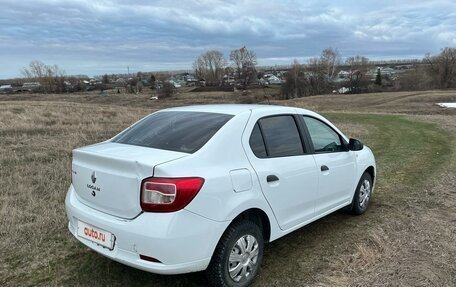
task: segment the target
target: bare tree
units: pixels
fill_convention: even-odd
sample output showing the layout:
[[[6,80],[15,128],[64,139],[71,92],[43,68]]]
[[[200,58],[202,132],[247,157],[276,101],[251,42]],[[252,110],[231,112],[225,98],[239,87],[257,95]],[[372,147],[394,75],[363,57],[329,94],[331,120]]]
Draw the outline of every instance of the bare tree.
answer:
[[[257,63],[256,53],[254,51],[248,50],[245,46],[239,49],[232,50],[230,54],[230,59],[233,63],[234,67],[236,71],[236,78],[242,85],[245,90],[247,85],[253,82],[256,78],[256,69],[255,67]]]
[[[302,65],[296,59],[291,68],[285,76],[286,80],[284,84],[282,84],[282,95],[284,99],[299,97],[303,97],[326,93],[330,88],[330,87],[325,70],[325,67],[320,58],[313,58],[308,61],[307,65]]]
[[[347,57],[346,62],[345,60],[346,65],[357,67],[367,67],[369,64],[369,59],[366,57],[358,55],[357,55],[353,57]]]
[[[300,87],[299,82],[300,82],[299,79],[302,75],[302,67],[299,62],[295,59],[293,63],[292,70],[291,68],[290,74],[293,79],[293,83],[294,89],[293,94],[296,99],[300,94],[299,87]]]
[[[222,52],[216,50],[212,50],[201,54],[193,64],[193,67],[197,76],[205,79],[207,84],[214,85],[221,85],[223,79],[224,71],[225,66],[226,67],[227,63],[223,56]]]
[[[141,92],[142,92],[143,85],[142,81],[139,76],[131,78],[130,78],[127,83],[127,92],[137,94]]]
[[[107,85],[105,84],[109,84],[109,76],[106,74],[102,76],[102,84]]]
[[[311,58],[306,65],[301,65],[295,60],[291,70],[286,77],[286,83],[282,92],[286,94],[290,97],[289,93],[284,91],[289,90],[293,92],[292,97],[299,97],[308,96],[326,93],[332,91],[333,79],[335,78],[338,69],[341,64],[341,56],[338,50],[334,48],[325,48],[319,57]]]
[[[176,89],[173,84],[165,81],[161,87],[157,89],[157,93],[159,98],[167,98],[171,97],[176,93]]]
[[[65,90],[64,77],[64,71],[60,70],[57,65],[47,65],[40,61],[35,61],[30,62],[28,67],[23,68],[22,73],[26,78],[39,82],[43,85],[45,92],[62,92]]]
[[[156,77],[152,74],[151,73],[149,81],[150,83],[150,87],[151,89],[155,89],[156,87],[155,85],[156,81]]]
[[[337,70],[341,63],[341,56],[338,50],[334,48],[327,48],[322,51],[320,58],[321,65],[323,66],[326,75],[328,79],[332,79],[335,77]]]
[[[282,95],[284,99],[287,99],[301,97],[305,95],[304,89],[307,81],[304,74],[304,67],[295,59],[293,63],[292,67],[285,76],[285,83],[283,83],[281,88],[282,90]]]
[[[327,66],[321,60],[321,58],[312,58],[308,60],[307,68],[308,80],[307,95],[313,95],[322,94],[327,92],[331,89],[329,80],[326,70]]]
[[[427,70],[429,75],[432,79],[433,85],[436,88],[443,88],[443,89],[456,87],[456,48],[451,48],[447,47],[441,50],[440,54],[433,56],[427,54],[424,59],[424,62],[427,63]]]
[[[46,70],[46,66],[43,62],[35,60],[30,62],[29,66],[22,69],[22,73],[25,78],[30,79],[41,79],[45,76]]]
[[[400,90],[411,91],[423,90],[432,89],[434,86],[434,82],[433,75],[429,75],[429,68],[424,65],[417,65],[412,69],[407,70],[399,75],[398,80],[394,84],[396,89]]]
[[[354,93],[358,92],[359,89],[364,80],[364,76],[369,68],[369,59],[366,57],[357,55],[357,56],[352,57],[348,57],[346,60],[346,65],[350,66],[349,83],[350,87]]]

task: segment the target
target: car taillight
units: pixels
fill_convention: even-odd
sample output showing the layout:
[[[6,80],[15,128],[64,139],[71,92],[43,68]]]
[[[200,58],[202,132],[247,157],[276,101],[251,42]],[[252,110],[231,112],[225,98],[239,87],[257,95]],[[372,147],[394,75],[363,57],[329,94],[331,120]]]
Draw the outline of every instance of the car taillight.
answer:
[[[142,181],[141,190],[141,207],[143,211],[152,212],[171,212],[179,210],[189,204],[199,191],[204,183],[204,179],[197,177],[188,177],[184,178],[147,178]]]

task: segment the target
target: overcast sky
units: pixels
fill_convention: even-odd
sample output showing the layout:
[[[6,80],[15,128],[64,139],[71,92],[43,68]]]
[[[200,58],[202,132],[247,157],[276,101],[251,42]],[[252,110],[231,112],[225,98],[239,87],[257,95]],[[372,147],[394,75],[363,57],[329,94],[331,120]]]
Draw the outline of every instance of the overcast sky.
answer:
[[[230,50],[244,46],[256,52],[260,65],[291,63],[296,58],[302,62],[309,57],[318,55],[326,47],[338,48],[343,57],[359,54],[373,59],[392,58],[421,58],[426,52],[437,53],[444,46],[456,46],[456,1],[385,0],[381,1],[263,1],[210,1],[206,0],[166,1],[142,1],[128,0],[110,1],[80,0],[76,1],[40,0],[27,1],[13,0],[0,0],[0,78],[20,77],[20,70],[32,60],[40,60],[47,64],[56,64],[68,74],[81,74],[94,75],[108,73],[126,73],[128,65],[131,72],[179,69],[191,69],[191,64],[198,55],[210,49],[221,50],[228,59]]]

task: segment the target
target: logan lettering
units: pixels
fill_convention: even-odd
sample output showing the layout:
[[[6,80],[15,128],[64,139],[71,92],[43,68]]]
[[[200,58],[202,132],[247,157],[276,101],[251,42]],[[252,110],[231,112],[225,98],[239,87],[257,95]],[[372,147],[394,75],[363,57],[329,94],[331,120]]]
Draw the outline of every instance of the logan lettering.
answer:
[[[100,187],[90,184],[87,184],[87,188],[97,191],[100,191]]]

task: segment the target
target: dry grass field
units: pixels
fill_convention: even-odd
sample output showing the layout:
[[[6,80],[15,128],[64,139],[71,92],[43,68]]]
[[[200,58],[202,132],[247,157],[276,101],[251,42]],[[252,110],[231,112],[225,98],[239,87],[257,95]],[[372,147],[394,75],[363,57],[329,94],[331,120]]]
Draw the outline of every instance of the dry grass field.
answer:
[[[377,158],[378,180],[371,207],[365,215],[356,218],[342,212],[337,212],[267,245],[263,265],[254,286],[456,286],[456,111],[435,106],[435,102],[456,102],[456,91],[428,91],[351,95],[327,95],[270,103],[310,108],[322,113],[339,126],[347,135],[361,139],[372,148]],[[67,221],[64,209],[64,199],[70,180],[71,149],[107,139],[135,121],[157,109],[188,104],[264,101],[275,91],[259,90],[249,95],[225,92],[203,93],[182,92],[174,98],[156,101],[149,100],[150,95],[94,94],[48,95],[0,95],[0,286],[197,286],[206,284],[203,272],[174,276],[162,276],[139,271],[109,260],[79,244],[67,231]]]

